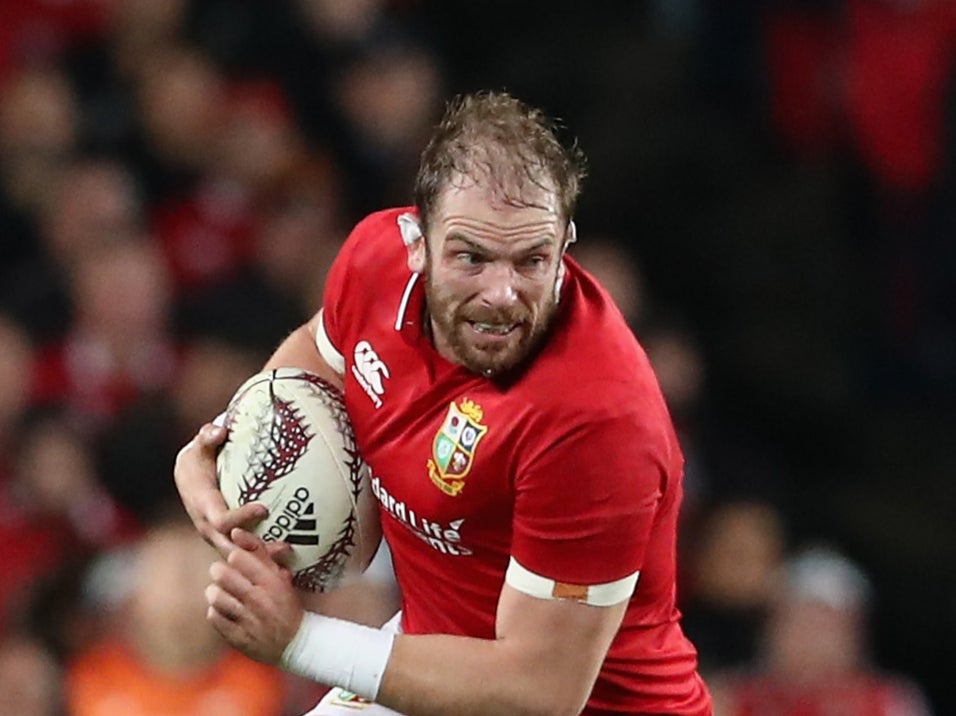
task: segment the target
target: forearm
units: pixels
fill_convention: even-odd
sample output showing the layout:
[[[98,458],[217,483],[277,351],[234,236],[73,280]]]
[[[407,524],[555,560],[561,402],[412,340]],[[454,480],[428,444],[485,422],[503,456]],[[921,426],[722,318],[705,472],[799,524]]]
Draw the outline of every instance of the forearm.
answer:
[[[355,692],[409,716],[476,716],[510,714],[521,716],[575,716],[584,707],[623,612],[623,605],[604,608],[532,598],[505,588],[499,601],[497,638],[484,639],[444,635],[400,635],[312,613],[303,613],[300,598],[293,588],[288,571],[281,569],[267,553],[266,544],[249,532],[238,529],[231,534],[236,548],[209,570],[213,581],[205,593],[210,607],[206,617],[230,644],[254,659],[278,665],[298,675]]]
[[[546,600],[527,596],[506,585],[499,599],[496,627],[497,639],[490,640],[440,635],[400,635],[395,641],[380,684],[377,701],[410,716],[441,716],[448,714],[467,716],[510,714],[552,716],[575,716],[584,708],[626,608],[627,601],[608,607],[596,607],[567,600]]]
[[[398,589],[394,582],[380,579],[369,579],[364,574],[345,582],[331,591],[319,593],[302,593],[302,600],[305,608],[335,618],[348,620],[359,624],[380,627],[397,613],[401,607]]]
[[[555,669],[554,654],[536,654],[512,647],[504,639],[488,640],[442,635],[401,635],[396,639],[377,698],[379,703],[409,716],[497,716],[501,714],[555,716],[578,714],[583,708],[597,673],[567,673],[559,667]]]
[[[500,599],[496,639],[483,639],[444,635],[400,635],[385,642],[354,624],[351,629],[321,616],[302,620],[298,634],[283,654],[282,665],[301,675],[351,690],[409,716],[509,714],[573,715],[579,713],[588,698],[610,644],[622,618],[626,603],[604,608],[569,602],[538,600],[506,587]],[[350,675],[346,681],[327,682],[322,679],[341,672]]]

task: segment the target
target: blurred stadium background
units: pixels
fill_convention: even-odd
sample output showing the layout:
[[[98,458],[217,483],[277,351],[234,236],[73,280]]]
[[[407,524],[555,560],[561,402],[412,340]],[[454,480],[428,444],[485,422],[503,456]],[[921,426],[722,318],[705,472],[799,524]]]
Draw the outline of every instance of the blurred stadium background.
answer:
[[[608,284],[659,371],[689,459],[680,595],[707,674],[759,667],[765,621],[781,565],[807,545],[824,544],[844,554],[869,577],[867,636],[870,665],[912,680],[939,714],[956,713],[952,644],[956,639],[956,286],[956,4],[946,0],[524,0],[287,0],[0,0],[0,639],[0,703],[36,703],[5,714],[95,714],[81,677],[97,644],[126,628],[170,662],[202,669],[222,657],[210,642],[173,656],[132,627],[138,575],[130,549],[161,532],[177,510],[171,483],[172,456],[198,425],[212,416],[283,335],[317,307],[325,268],[353,222],[372,209],[408,203],[418,152],[445,99],[460,91],[503,88],[561,118],[591,160],[577,221],[582,239],[573,252]],[[260,689],[274,709],[231,713],[293,714],[309,697],[307,686],[268,681]]]

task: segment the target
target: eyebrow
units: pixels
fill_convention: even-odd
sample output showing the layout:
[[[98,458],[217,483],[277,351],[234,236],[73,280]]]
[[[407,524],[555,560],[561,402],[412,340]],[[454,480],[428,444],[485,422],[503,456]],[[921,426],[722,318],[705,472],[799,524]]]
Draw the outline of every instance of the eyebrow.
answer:
[[[456,230],[454,230],[445,236],[445,242],[456,241],[463,243],[469,248],[477,252],[485,253],[489,253],[490,249]],[[543,237],[532,244],[515,252],[521,254],[529,253],[544,248],[549,248],[555,244],[555,240],[552,236]]]

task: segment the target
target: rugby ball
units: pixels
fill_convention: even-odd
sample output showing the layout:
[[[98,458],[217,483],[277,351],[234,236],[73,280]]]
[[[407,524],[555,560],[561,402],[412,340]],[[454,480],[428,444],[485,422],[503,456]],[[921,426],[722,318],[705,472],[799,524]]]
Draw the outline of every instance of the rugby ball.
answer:
[[[326,591],[335,587],[348,574],[363,571],[379,546],[381,532],[376,502],[371,492],[368,469],[360,456],[340,390],[318,376],[299,368],[282,368],[260,372],[247,380],[232,397],[223,418],[228,435],[217,457],[218,486],[230,509],[251,502],[263,503],[270,513],[254,530],[266,541],[284,541],[292,546],[292,558],[288,563],[296,586],[307,591]]]

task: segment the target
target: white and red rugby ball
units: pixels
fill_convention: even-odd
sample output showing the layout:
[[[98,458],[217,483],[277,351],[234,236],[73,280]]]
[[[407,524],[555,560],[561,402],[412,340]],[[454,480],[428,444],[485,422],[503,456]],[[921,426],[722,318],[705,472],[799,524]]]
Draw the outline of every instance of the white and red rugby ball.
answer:
[[[381,533],[376,500],[372,494],[368,469],[360,457],[341,393],[337,388],[311,372],[296,368],[281,368],[261,372],[248,379],[234,394],[223,417],[228,436],[217,457],[218,485],[230,509],[251,502],[263,503],[270,513],[254,530],[266,541],[283,541],[291,544],[293,554],[287,565],[293,573],[295,586],[308,591],[326,591],[335,587],[346,574],[359,573],[367,567],[379,545]]]

